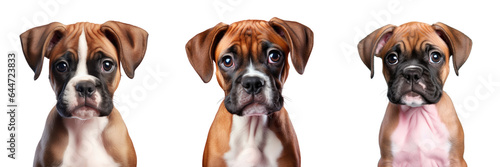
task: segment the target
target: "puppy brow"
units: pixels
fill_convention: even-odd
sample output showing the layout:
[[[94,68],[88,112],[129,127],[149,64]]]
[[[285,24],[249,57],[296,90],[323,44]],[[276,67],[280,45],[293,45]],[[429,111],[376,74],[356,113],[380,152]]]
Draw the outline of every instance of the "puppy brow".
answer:
[[[64,54],[57,59],[56,59],[57,61],[62,60],[73,60],[77,59],[75,55],[76,54],[74,54],[71,52],[70,51],[66,51]]]
[[[268,49],[274,47],[274,46],[271,42],[267,41],[263,41],[262,43],[261,41],[261,50],[262,48],[261,52],[262,52],[264,56],[267,56],[267,53]]]
[[[424,45],[425,49],[424,47],[425,52],[429,52],[430,50],[434,48],[431,44],[428,43]]]
[[[232,45],[223,52],[222,53],[221,55],[223,55],[227,53],[233,53],[235,56],[238,52],[238,47],[234,44]],[[221,58],[222,58],[222,56],[218,56]]]
[[[393,51],[398,52],[396,53],[401,53],[401,44],[397,44],[395,45],[390,49]],[[403,44],[404,46],[404,43]]]

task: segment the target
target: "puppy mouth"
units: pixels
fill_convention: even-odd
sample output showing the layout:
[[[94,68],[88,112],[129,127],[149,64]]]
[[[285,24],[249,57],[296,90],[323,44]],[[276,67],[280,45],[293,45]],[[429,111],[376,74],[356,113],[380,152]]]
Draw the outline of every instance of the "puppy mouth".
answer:
[[[94,117],[98,117],[100,116],[100,112],[97,106],[88,103],[84,103],[75,107],[74,109],[69,111],[70,112],[72,116],[70,117],[84,120],[89,119]]]
[[[240,116],[259,116],[268,115],[278,110],[280,110],[276,108],[281,108],[281,106],[279,102],[274,103],[270,105],[268,102],[267,98],[265,98],[260,95],[255,95],[245,94],[247,95],[238,96],[238,99],[234,101],[231,99],[234,99],[229,96],[227,96],[225,101],[224,102],[227,110],[232,114],[234,114]]]
[[[270,113],[267,108],[266,105],[258,103],[259,102],[252,102],[246,105],[242,108],[242,116],[261,116],[270,114]]]
[[[433,78],[423,78],[418,81],[409,81],[402,78],[398,78],[389,82],[389,89],[387,93],[388,97],[391,102],[395,104],[406,105],[412,107],[417,107],[428,104],[433,104],[438,102],[441,96],[442,88],[439,83],[433,80]]]
[[[402,104],[413,107],[418,107],[427,104],[433,104],[438,102],[441,96],[441,90],[437,86],[429,85],[424,85],[424,84],[420,82],[411,85],[402,89],[398,91],[402,93],[399,94],[399,103]]]
[[[425,101],[421,94],[418,93],[413,91],[410,91],[410,92],[403,94],[402,98],[401,99],[401,103],[402,103],[408,106],[413,107],[418,107],[423,105],[424,103],[425,105]]]

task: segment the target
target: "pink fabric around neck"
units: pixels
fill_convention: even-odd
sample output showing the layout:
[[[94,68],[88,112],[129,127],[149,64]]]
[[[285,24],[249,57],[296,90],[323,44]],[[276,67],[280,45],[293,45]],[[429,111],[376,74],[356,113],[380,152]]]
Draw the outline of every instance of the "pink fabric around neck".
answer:
[[[435,105],[426,105],[418,107],[412,107],[400,105],[399,122],[391,137],[392,144],[393,164],[394,167],[438,167],[449,166],[449,150],[451,145],[449,141],[449,133],[445,125],[441,121]]]

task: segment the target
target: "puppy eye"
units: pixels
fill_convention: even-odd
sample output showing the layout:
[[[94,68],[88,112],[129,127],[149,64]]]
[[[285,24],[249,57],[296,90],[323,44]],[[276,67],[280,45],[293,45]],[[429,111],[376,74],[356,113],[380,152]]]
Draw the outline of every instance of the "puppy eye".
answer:
[[[282,57],[281,53],[277,50],[271,50],[270,52],[269,50],[268,57],[268,62],[271,63],[275,63],[279,62],[282,58]]]
[[[110,60],[106,60],[102,61],[102,66],[101,70],[104,72],[107,72],[108,73],[114,70],[114,66],[115,66],[113,62]]]
[[[438,63],[442,60],[442,56],[439,52],[433,51],[435,52],[431,52],[430,56],[428,57],[430,57],[430,61],[433,63]]]
[[[397,54],[393,52],[386,56],[387,62],[388,64],[393,65],[398,63],[398,56]]]
[[[56,70],[59,72],[64,73],[62,72],[67,72],[68,70],[68,66],[67,62],[63,61],[62,61],[56,64]]]
[[[234,65],[232,57],[229,55],[225,55],[222,59],[222,63],[224,66],[228,68],[233,66]]]

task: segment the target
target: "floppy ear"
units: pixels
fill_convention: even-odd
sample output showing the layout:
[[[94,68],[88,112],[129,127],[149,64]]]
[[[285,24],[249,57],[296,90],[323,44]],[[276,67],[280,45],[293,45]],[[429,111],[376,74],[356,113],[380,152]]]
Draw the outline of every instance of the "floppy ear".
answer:
[[[313,47],[314,39],[314,35],[311,29],[304,25],[298,22],[282,20],[278,18],[274,17],[269,22],[270,26],[283,38],[284,38],[288,45],[291,49],[291,59],[295,69],[299,74],[303,74],[308,60]]]
[[[459,75],[458,71],[460,68],[465,62],[469,56],[472,46],[472,40],[464,34],[461,32],[443,23],[438,22],[438,23],[433,24],[432,26],[441,38],[444,40],[448,47],[450,51],[450,56],[453,56],[453,64],[455,72],[457,76]]]
[[[195,36],[188,41],[185,47],[188,58],[191,64],[200,77],[203,81],[203,82],[207,83],[211,80],[213,73],[214,68],[213,67],[213,62],[215,58],[215,49],[217,45],[228,28],[228,24],[220,23],[215,26],[200,33]]]
[[[370,77],[373,78],[374,74],[374,56],[378,55],[380,51],[390,38],[394,29],[397,26],[391,25],[387,25],[385,26],[380,28],[376,30],[367,36],[358,43],[358,52],[364,64],[369,68],[371,72]]]
[[[52,49],[61,39],[64,35],[65,31],[64,25],[58,22],[54,22],[46,25],[33,28],[21,34],[20,37],[23,51],[26,60],[31,68],[35,73],[34,77],[35,81],[39,76],[42,70],[43,62],[44,57],[48,57],[48,55]]]
[[[128,24],[115,21],[108,21],[101,25],[101,30],[116,48],[119,59],[126,74],[129,78],[133,78],[135,70],[139,65],[144,58],[147,46],[148,34],[146,31],[141,28]]]

